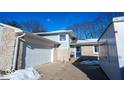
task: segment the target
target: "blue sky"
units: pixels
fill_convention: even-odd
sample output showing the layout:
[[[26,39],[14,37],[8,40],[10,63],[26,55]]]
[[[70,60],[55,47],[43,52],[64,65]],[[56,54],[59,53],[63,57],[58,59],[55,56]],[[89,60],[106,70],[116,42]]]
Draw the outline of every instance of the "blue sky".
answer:
[[[90,21],[92,21],[98,18],[101,14],[102,13],[96,12],[0,12],[0,20],[11,20],[9,21],[13,20],[19,22],[19,23],[33,20],[39,20],[42,24],[42,25],[48,29],[48,31],[60,30],[66,28],[68,26],[79,23],[84,23]]]

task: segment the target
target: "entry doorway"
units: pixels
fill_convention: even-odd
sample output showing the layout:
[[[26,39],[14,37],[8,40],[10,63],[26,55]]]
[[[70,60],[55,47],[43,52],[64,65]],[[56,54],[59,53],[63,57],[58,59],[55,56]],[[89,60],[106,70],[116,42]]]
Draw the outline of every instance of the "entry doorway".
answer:
[[[81,57],[81,48],[82,47],[78,46],[76,48],[76,57]]]

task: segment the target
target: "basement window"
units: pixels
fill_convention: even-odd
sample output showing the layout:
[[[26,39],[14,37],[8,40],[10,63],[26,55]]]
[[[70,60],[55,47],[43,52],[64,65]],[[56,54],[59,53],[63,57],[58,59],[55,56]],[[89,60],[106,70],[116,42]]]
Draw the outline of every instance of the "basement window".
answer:
[[[62,41],[66,41],[66,35],[64,34],[60,34],[59,40]]]

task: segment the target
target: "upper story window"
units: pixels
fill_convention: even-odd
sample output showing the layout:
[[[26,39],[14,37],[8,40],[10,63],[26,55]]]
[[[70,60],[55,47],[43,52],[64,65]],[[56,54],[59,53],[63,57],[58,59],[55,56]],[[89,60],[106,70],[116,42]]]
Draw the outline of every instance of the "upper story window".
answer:
[[[66,41],[66,34],[60,34],[59,36],[59,40],[62,41]]]

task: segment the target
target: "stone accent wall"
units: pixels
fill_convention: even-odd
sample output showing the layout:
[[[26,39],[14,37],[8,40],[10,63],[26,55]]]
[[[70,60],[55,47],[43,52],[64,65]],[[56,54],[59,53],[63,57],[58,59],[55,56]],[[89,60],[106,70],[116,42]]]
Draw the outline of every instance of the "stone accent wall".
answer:
[[[1,40],[0,53],[0,71],[7,71],[11,69],[13,58],[15,46],[16,34],[13,29],[7,28],[8,27],[3,27],[3,32]]]
[[[93,51],[93,46],[81,46],[81,55],[84,56],[98,56],[98,54],[94,54]]]

